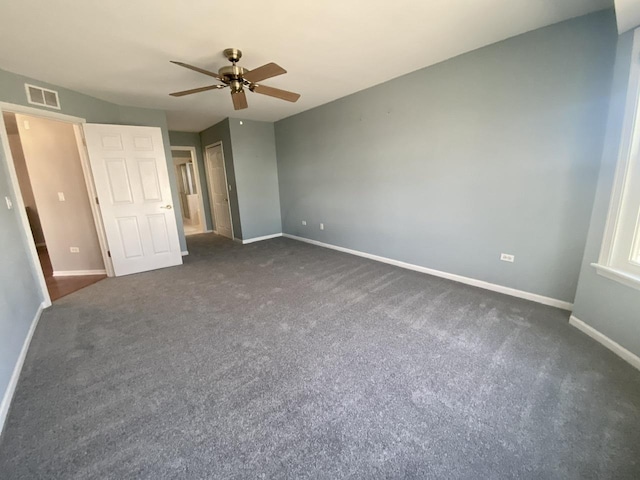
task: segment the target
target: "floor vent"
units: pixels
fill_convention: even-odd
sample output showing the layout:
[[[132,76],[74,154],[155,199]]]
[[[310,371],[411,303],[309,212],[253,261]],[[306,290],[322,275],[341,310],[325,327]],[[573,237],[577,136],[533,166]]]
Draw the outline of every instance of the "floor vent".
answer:
[[[25,84],[28,102],[31,104],[57,109],[59,110],[60,108],[58,92],[33,85]]]

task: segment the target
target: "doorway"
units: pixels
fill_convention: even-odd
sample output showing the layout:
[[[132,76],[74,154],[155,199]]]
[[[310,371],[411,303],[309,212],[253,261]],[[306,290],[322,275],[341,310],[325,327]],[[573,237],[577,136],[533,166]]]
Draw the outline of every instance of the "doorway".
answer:
[[[204,203],[202,194],[200,190],[201,185],[195,147],[171,147],[172,158],[173,160],[178,188],[178,194],[181,208],[184,232],[185,236],[202,233],[206,232],[206,219],[204,209]]]
[[[42,277],[41,282],[48,297],[46,304],[94,283],[107,277],[107,268],[101,244],[98,221],[94,216],[91,191],[79,141],[79,124],[66,118],[51,118],[2,108],[3,135],[11,155],[19,188],[15,193],[20,197],[16,207],[21,209],[26,219],[36,252]]]
[[[218,142],[205,148],[206,164],[210,202],[215,226],[214,233],[233,239],[234,237],[233,228],[229,198],[229,185],[227,179],[222,143]]]

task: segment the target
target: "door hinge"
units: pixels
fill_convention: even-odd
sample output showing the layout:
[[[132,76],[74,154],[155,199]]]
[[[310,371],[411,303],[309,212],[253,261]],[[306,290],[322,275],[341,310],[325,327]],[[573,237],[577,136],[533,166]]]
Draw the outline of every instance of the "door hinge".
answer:
[[[109,249],[107,252],[108,257],[111,258],[111,253]]]
[[[95,197],[95,201],[98,206],[99,204],[99,198],[97,197]]]

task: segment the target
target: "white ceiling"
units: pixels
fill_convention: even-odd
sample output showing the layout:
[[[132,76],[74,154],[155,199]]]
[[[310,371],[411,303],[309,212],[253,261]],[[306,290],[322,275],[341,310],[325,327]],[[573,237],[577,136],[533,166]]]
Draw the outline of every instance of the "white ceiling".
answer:
[[[612,6],[613,0],[332,0],[317,1],[295,0],[245,0],[241,2],[204,0],[116,0],[94,1],[62,0],[6,0],[0,8],[0,68],[65,87],[120,104],[166,110],[170,130],[199,131],[228,116],[267,121],[275,121],[460,54],[544,26]],[[244,54],[240,64],[251,69],[273,60],[290,73],[264,82],[268,85],[302,93],[301,99],[295,104],[248,92],[249,109],[234,113],[228,90],[206,92],[180,98],[168,97],[170,92],[212,84],[208,77],[171,64],[168,60],[178,60],[216,71],[227,62],[221,52],[226,47],[240,48]]]

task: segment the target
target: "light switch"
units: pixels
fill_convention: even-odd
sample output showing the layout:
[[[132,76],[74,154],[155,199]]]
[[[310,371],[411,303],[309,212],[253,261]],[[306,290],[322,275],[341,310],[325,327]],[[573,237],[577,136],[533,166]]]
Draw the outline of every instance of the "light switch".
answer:
[[[10,211],[13,207],[13,204],[11,198],[7,196],[5,196],[6,203],[8,211],[9,209]]]
[[[64,200],[65,202],[65,197],[63,192],[58,192],[58,197],[59,201],[63,202]]]

